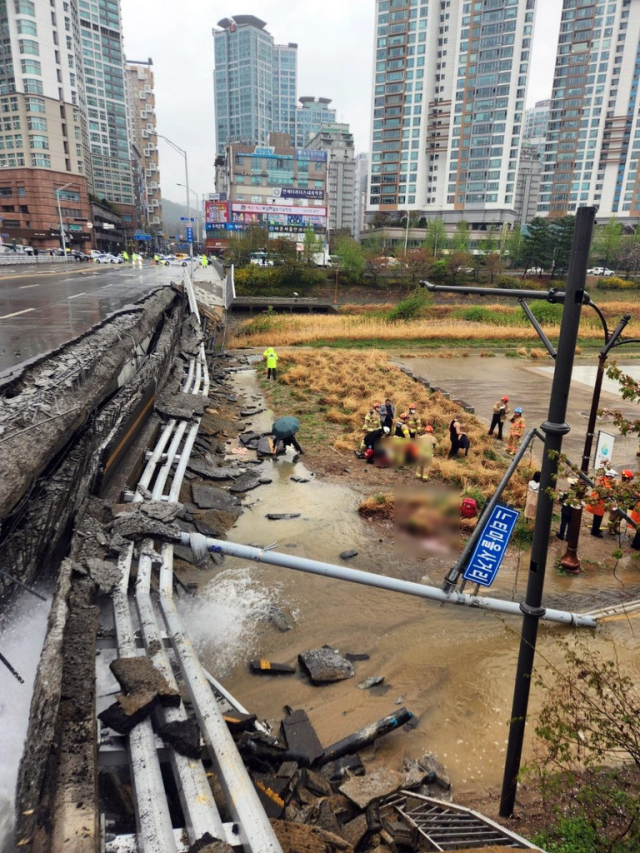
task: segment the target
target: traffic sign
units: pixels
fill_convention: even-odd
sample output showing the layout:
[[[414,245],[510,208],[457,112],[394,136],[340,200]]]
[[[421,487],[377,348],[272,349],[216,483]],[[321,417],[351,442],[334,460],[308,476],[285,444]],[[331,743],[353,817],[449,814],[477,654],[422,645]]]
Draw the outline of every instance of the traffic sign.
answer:
[[[191,226],[187,226],[186,229],[186,238],[188,243],[193,243],[193,229]]]
[[[191,222],[195,222],[195,218],[193,217],[187,217],[181,216],[180,219],[180,221]]]
[[[467,580],[488,587],[493,583],[499,569],[520,512],[505,506],[497,504],[494,508],[483,529],[463,576]]]

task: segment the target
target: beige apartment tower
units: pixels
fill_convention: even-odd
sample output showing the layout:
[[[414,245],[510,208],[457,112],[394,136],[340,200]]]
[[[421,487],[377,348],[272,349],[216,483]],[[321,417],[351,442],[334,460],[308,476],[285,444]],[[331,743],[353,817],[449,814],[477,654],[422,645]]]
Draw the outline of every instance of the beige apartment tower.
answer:
[[[132,142],[137,151],[132,159],[134,166],[134,178],[139,221],[138,226],[149,233],[156,234],[162,231],[162,211],[158,147],[156,133],[157,129],[154,84],[153,62],[151,58],[146,61],[127,61],[126,66],[130,131]]]

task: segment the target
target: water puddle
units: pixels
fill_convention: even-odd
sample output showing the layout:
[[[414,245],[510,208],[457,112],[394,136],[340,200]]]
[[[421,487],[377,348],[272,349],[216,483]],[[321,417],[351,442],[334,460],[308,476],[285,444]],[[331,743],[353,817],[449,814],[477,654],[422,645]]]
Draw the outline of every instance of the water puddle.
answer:
[[[26,593],[15,595],[8,612],[4,613],[0,625],[0,650],[24,679],[24,684],[20,684],[4,665],[0,663],[0,774],[0,851],[9,851],[13,849],[12,835],[16,781],[29,721],[29,713],[34,681],[45,636],[51,600],[44,602]]]

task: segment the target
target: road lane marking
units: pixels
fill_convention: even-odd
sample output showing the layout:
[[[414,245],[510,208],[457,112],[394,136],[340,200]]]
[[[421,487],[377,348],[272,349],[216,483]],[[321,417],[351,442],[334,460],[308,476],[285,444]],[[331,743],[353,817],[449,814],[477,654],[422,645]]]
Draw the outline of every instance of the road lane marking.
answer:
[[[77,298],[81,296],[86,295],[86,292],[82,292],[68,297],[69,300]]]
[[[6,319],[14,317],[37,310],[34,308],[29,308],[20,311],[5,315],[0,316],[0,320]]]
[[[31,288],[38,287],[40,286],[39,282],[38,284],[33,284],[29,285],[19,286],[18,289],[27,289]]]

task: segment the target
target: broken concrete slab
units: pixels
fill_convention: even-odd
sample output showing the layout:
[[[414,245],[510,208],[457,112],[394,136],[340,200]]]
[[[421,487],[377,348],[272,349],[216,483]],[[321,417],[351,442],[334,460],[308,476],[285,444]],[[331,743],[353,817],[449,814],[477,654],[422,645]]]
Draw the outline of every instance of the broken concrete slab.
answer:
[[[153,504],[138,503],[140,504],[130,504],[128,509],[124,512],[118,513],[114,519],[112,529],[114,534],[129,540],[133,540],[141,538],[152,538],[170,542],[181,542],[181,531],[177,524],[160,521],[151,517],[146,513],[145,508]]]
[[[258,456],[271,456],[275,455],[275,442],[270,436],[263,436],[256,443],[252,443],[252,449],[256,450]]]
[[[188,719],[167,723],[158,728],[157,733],[167,745],[173,748],[180,754],[189,758],[195,759],[199,759],[202,753],[202,749],[200,739],[200,732],[197,721],[193,717]]]
[[[243,446],[248,447],[253,444],[257,445],[257,444],[263,436],[259,433],[253,432],[246,432],[239,436],[239,441]]]
[[[444,766],[438,761],[433,753],[427,752],[417,760],[418,765],[424,769],[431,777],[429,781],[433,781],[444,790],[449,790],[451,787],[451,780]]]
[[[297,483],[306,483],[310,482],[310,479],[308,478],[297,476],[292,476],[291,475],[290,480]]]
[[[232,480],[246,473],[245,469],[228,467],[219,467],[204,459],[192,459],[188,464],[188,469],[202,477],[216,481]]]
[[[211,486],[199,484],[194,484],[191,486],[192,498],[199,508],[204,509],[213,509],[225,511],[230,511],[237,507],[239,503],[238,499],[231,495],[225,490]]]
[[[314,684],[330,683],[347,679],[355,676],[355,669],[352,663],[340,655],[338,651],[327,647],[323,647],[302,653],[298,657],[305,668]]]
[[[127,695],[147,691],[155,692],[164,707],[178,707],[180,703],[180,694],[169,685],[160,671],[155,668],[151,659],[145,656],[127,658],[117,658],[110,663],[110,669],[120,685]]]
[[[299,518],[301,515],[301,513],[268,513],[265,517],[270,520],[285,520]]]
[[[114,703],[98,715],[103,724],[121,734],[129,734],[133,728],[149,716],[157,700],[157,694],[153,691],[142,691],[128,696],[118,694]]]
[[[342,757],[330,762],[321,768],[321,772],[322,776],[332,782],[339,782],[346,776],[360,776],[364,775],[366,771],[361,759],[357,754]]]
[[[175,519],[183,509],[183,505],[179,503],[170,502],[153,501],[153,502],[144,503],[139,507],[141,512],[151,518],[162,522],[167,523]]]
[[[258,478],[260,486],[261,485],[267,485],[272,483],[274,481],[270,478],[266,477],[260,477]]]
[[[331,786],[327,780],[309,768],[302,768],[300,775],[300,784],[319,797],[330,797],[333,793]]]
[[[346,550],[340,553],[340,558],[344,560],[350,559],[358,555],[358,551],[356,550]]]
[[[229,491],[232,493],[243,493],[257,488],[260,484],[260,480],[252,473],[248,473],[239,477],[230,487]]]
[[[188,853],[234,853],[233,848],[224,841],[215,838],[209,833],[205,833],[202,837],[193,843],[188,849]]]
[[[180,392],[176,393],[168,390],[158,396],[155,405],[156,412],[162,416],[169,419],[177,418],[194,420],[200,417],[204,414],[207,403],[207,399],[203,396]]]
[[[365,814],[360,814],[353,820],[349,822],[342,827],[342,835],[355,849],[364,837],[368,830],[368,826],[367,819]]]
[[[356,777],[348,780],[341,785],[339,790],[360,808],[364,810],[372,803],[394,793],[402,788],[405,779],[404,775],[382,767],[374,769],[363,777]]]
[[[309,765],[323,754],[323,748],[318,738],[314,728],[305,710],[299,709],[287,715],[282,721],[282,731],[290,753],[299,759],[299,763]]]
[[[293,630],[293,627],[290,623],[285,614],[277,605],[270,603],[267,606],[264,616],[265,620],[271,623],[282,633]]]
[[[346,659],[352,662],[366,661],[370,659],[370,655],[365,653],[346,653],[345,655]]]
[[[292,823],[279,820],[272,820],[271,822],[276,835],[282,847],[283,853],[353,853],[353,846],[337,835],[319,827],[296,823]]]
[[[384,676],[369,676],[362,682],[357,685],[359,689],[365,690],[375,686],[384,682]]]

